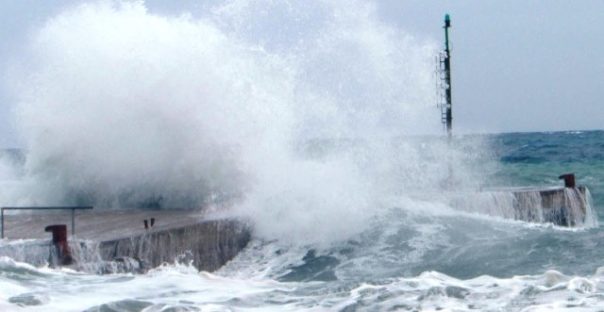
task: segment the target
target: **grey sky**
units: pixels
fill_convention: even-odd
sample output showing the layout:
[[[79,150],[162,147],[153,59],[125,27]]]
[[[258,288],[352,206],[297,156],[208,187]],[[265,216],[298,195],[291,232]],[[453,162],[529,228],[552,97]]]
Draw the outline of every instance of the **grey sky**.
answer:
[[[454,126],[458,129],[472,132],[525,131],[539,131],[581,129],[602,129],[604,125],[604,110],[601,93],[604,88],[603,19],[604,1],[459,1],[455,2],[407,1],[389,0],[383,3],[384,13],[389,20],[398,20],[401,26],[420,36],[442,36],[432,21],[443,17],[441,12],[449,12],[452,17]]]
[[[454,130],[458,132],[490,132],[543,131],[604,128],[604,109],[600,95],[604,89],[604,14],[604,0],[580,1],[471,1],[381,0],[376,2],[382,18],[388,23],[404,29],[418,37],[442,41],[442,19],[445,12],[451,13],[452,20]],[[30,0],[12,1],[0,1],[0,18],[2,22],[0,29],[0,63],[4,69],[24,50],[29,35],[64,7],[78,1],[34,1]],[[7,147],[20,145],[10,113],[13,104],[5,85],[0,84],[0,146]],[[203,3],[199,1],[172,1],[150,0],[146,3],[152,13],[173,14],[202,9]],[[7,73],[3,70],[3,78],[7,79]]]

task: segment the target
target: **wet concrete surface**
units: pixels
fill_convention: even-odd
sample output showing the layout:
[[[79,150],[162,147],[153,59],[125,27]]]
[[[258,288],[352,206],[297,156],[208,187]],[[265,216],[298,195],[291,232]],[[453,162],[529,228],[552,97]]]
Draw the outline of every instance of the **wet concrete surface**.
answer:
[[[134,209],[112,210],[94,208],[90,210],[75,210],[75,228],[76,238],[81,239],[99,241],[112,240],[134,236],[142,235],[150,231],[158,231],[198,224],[204,220],[204,213],[200,210],[186,210],[182,209],[162,210]],[[71,220],[71,210],[38,211],[24,210],[23,211],[7,210],[4,217],[4,237],[10,239],[35,239],[50,238],[51,234],[44,231],[46,226],[56,224],[67,224],[70,239],[72,235]],[[152,218],[156,219],[153,227],[147,230],[144,226],[144,219],[150,220]]]

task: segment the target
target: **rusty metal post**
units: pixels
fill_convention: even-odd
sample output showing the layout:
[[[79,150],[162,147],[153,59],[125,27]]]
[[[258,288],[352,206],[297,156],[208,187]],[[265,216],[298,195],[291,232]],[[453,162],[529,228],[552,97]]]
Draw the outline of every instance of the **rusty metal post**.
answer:
[[[564,181],[565,187],[568,188],[575,188],[576,186],[575,177],[574,173],[568,173],[566,174],[561,175],[557,178],[565,180]]]
[[[56,249],[59,262],[60,265],[68,265],[74,262],[72,258],[67,239],[67,226],[63,224],[57,225],[50,225],[45,228],[45,232],[52,232],[52,242]]]

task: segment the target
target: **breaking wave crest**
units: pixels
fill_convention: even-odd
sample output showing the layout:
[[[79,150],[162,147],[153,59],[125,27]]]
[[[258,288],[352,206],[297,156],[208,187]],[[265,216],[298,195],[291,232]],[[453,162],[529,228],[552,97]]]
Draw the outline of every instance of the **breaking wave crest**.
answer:
[[[17,122],[27,148],[22,168],[5,176],[6,190],[0,200],[5,205],[93,205],[99,208],[169,208],[230,207],[237,215],[252,218],[262,236],[305,241],[340,240],[363,230],[368,220],[380,212],[382,198],[403,196],[428,189],[440,189],[447,174],[446,164],[454,161],[458,180],[476,184],[479,176],[471,171],[469,158],[481,156],[480,144],[474,144],[472,154],[466,148],[454,150],[436,138],[407,138],[413,134],[438,132],[439,128],[433,93],[432,58],[437,47],[432,41],[420,40],[380,20],[375,5],[362,1],[337,1],[295,2],[238,0],[207,8],[195,15],[163,16],[149,12],[142,2],[95,2],[73,6],[50,20],[34,36],[26,56],[29,62],[16,66],[11,84],[19,101],[16,107]]]

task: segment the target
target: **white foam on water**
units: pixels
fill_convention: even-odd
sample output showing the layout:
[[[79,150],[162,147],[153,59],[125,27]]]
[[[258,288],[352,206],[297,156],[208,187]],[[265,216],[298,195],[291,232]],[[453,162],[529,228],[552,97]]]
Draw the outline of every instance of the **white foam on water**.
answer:
[[[203,272],[199,273],[190,266],[179,264],[161,267],[145,275],[134,275],[122,274],[103,276],[82,274],[64,270],[58,271],[31,268],[19,263],[8,263],[4,258],[0,280],[1,293],[0,306],[13,310],[34,311],[60,310],[65,311],[79,311],[104,304],[110,307],[129,307],[142,306],[150,310],[171,308],[212,310],[265,311],[306,311],[354,309],[364,311],[397,309],[404,311],[422,310],[469,311],[479,310],[484,311],[540,311],[545,310],[568,311],[596,311],[603,308],[604,304],[599,298],[604,295],[604,278],[599,272],[591,276],[568,276],[556,271],[550,271],[537,275],[502,278],[482,276],[466,280],[461,280],[433,271],[425,272],[416,277],[404,278],[394,278],[354,283],[347,286],[317,282],[303,283],[295,282],[285,283],[267,279],[248,279],[225,277]],[[43,276],[36,282],[11,278],[7,273],[24,267],[32,273]]]

